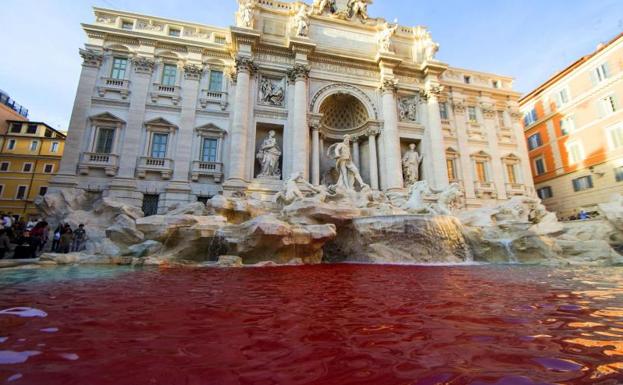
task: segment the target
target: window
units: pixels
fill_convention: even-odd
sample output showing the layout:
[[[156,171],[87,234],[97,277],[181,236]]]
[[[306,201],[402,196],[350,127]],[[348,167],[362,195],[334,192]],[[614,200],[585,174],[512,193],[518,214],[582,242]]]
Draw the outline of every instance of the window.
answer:
[[[529,112],[524,115],[524,124],[526,127],[529,126],[538,120],[538,116],[535,108],[532,108]]]
[[[151,158],[166,158],[168,137],[168,134],[154,133],[152,137],[151,154]]]
[[[48,188],[47,186],[42,186],[41,188],[40,186],[39,192],[39,196],[43,196],[47,194]]]
[[[20,133],[22,128],[22,123],[12,123],[11,126],[11,130],[10,128],[11,133]]]
[[[471,84],[471,76],[465,75],[464,78],[464,83],[467,84]]]
[[[560,125],[561,131],[563,135],[567,135],[570,133],[574,132],[576,129],[574,116],[567,116],[563,118],[562,118],[560,122]]]
[[[36,151],[38,147],[39,142],[36,140],[32,140],[34,141],[31,141],[30,147],[30,151]]]
[[[569,102],[569,98],[568,89],[564,88],[557,92],[556,91],[555,98],[557,107],[559,108]]]
[[[529,150],[533,150],[543,145],[543,144],[540,133],[538,133],[531,135],[528,139],[528,146]]]
[[[33,164],[31,163],[24,163],[23,166],[23,172],[27,172],[28,173],[32,171]]]
[[[4,162],[0,163],[0,171],[7,172],[5,171],[9,171],[10,166],[10,162]]]
[[[197,201],[203,203],[205,205],[207,205],[208,201],[214,197],[210,196],[197,196]]]
[[[518,184],[517,179],[516,164],[506,164],[507,177],[508,183],[513,184]]]
[[[29,124],[27,127],[27,134],[36,134],[38,126],[35,124]]]
[[[177,66],[175,65],[169,64],[165,64],[163,68],[162,83],[162,85],[167,86],[175,86],[177,74]]]
[[[608,138],[610,145],[611,149],[616,149],[622,147],[623,147],[623,126],[619,126],[617,127],[613,127],[609,129],[608,130]]]
[[[126,76],[126,72],[128,63],[128,58],[114,57],[113,60],[111,75],[111,78],[119,80],[124,80]]]
[[[104,154],[108,154],[112,153],[115,130],[111,128],[99,128],[98,133],[95,150],[96,153]]]
[[[128,30],[132,30],[134,25],[135,24],[131,21],[127,21],[125,20],[123,21],[122,22],[122,29]]]
[[[440,118],[443,120],[447,120],[449,119],[448,110],[448,105],[446,102],[443,102],[439,103],[440,114]]]
[[[506,127],[504,116],[504,111],[497,111],[497,117],[498,123],[500,128],[502,128]]]
[[[535,159],[534,163],[536,174],[537,176],[545,174],[546,170],[545,163],[543,158],[538,158],[536,159]]]
[[[599,111],[601,117],[606,116],[615,112],[618,110],[618,106],[617,99],[615,95],[610,95],[600,99],[598,103]]]
[[[53,173],[54,169],[54,165],[52,164],[45,164],[44,169],[44,173]]]
[[[448,177],[450,181],[455,181],[457,180],[456,163],[456,159],[448,159],[446,160],[447,166],[447,171]]]
[[[619,182],[623,181],[623,166],[621,166],[614,169],[615,177],[616,181]]]
[[[55,153],[58,152],[59,144],[58,142],[52,142],[50,146],[50,151],[51,153]]]
[[[169,31],[169,36],[178,37],[182,34],[181,33],[180,29],[170,28]]]
[[[594,83],[598,83],[603,81],[607,79],[609,76],[609,69],[607,63],[602,64],[593,70],[592,76]]]
[[[218,160],[217,152],[218,144],[218,140],[211,138],[204,138],[203,140],[202,147],[201,158],[203,162],[217,162]]]
[[[21,185],[19,186],[18,186],[15,199],[20,200],[25,199],[27,191],[27,186]]]
[[[553,195],[552,188],[549,186],[545,186],[547,187],[544,187],[537,189],[537,193],[538,197],[542,200],[548,199],[553,197]]]
[[[150,216],[158,214],[159,199],[159,195],[155,194],[143,194],[142,210],[145,216]]]
[[[50,130],[46,130],[44,134],[45,137],[47,138],[51,138],[52,136],[52,131]]]
[[[586,176],[575,179],[572,181],[573,185],[574,191],[577,192],[593,188],[592,176],[588,175],[590,176]]]
[[[16,145],[16,140],[14,139],[9,139],[9,141],[7,143],[7,150],[14,150]]]
[[[477,181],[482,183],[487,182],[488,182],[488,177],[487,166],[486,161],[483,161],[479,160],[475,162],[476,173]]]
[[[493,88],[497,88],[496,89],[500,88],[500,82],[497,80],[492,80],[492,84]]]
[[[468,109],[468,117],[470,122],[476,122],[477,120],[477,118],[476,107],[473,106],[469,106]]]
[[[570,164],[576,164],[584,160],[584,156],[582,147],[580,142],[574,141],[566,143],[566,147]]]
[[[210,71],[209,86],[209,92],[221,92],[222,90],[223,76],[223,72],[221,71]]]
[[[226,38],[223,36],[216,35],[214,39],[216,44],[225,44],[226,42]]]
[[[4,191],[4,185],[0,185],[0,198],[1,198]]]

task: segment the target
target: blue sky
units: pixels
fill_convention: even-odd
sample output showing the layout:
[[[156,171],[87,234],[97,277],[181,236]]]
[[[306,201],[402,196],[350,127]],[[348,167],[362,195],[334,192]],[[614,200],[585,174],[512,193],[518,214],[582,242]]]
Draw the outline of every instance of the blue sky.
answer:
[[[376,0],[369,10],[372,17],[398,18],[402,25],[427,25],[433,33],[433,38],[442,45],[438,58],[453,66],[516,77],[515,88],[521,92],[528,92],[584,54],[592,52],[599,42],[606,41],[623,31],[623,0]],[[77,52],[84,42],[84,36],[79,23],[93,21],[91,9],[93,5],[221,26],[231,25],[237,5],[236,0],[95,0],[90,2],[79,0],[2,0],[0,23],[4,32],[0,65],[0,87],[20,103],[30,109],[30,119],[44,121],[56,128],[67,129],[80,70],[80,59]]]

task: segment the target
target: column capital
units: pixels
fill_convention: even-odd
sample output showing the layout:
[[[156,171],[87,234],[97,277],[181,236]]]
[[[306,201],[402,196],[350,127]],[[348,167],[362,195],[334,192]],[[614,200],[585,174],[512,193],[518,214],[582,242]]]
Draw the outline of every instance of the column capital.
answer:
[[[396,79],[392,78],[387,78],[383,80],[381,85],[380,88],[384,94],[386,93],[390,93],[395,94],[397,91],[398,86],[398,82]]]
[[[155,66],[155,60],[153,59],[142,56],[137,56],[132,59],[132,62],[135,72],[139,73],[150,74],[152,73]]]
[[[288,71],[288,76],[291,81],[307,80],[309,77],[310,70],[311,70],[309,65],[301,64],[295,64],[293,68]]]
[[[189,64],[191,63],[184,65],[183,69],[184,71],[184,78],[188,80],[198,80],[201,78],[203,71],[203,67],[195,64]]]
[[[371,128],[369,128],[365,133],[369,138],[377,136],[380,132],[379,128],[375,127]]]
[[[83,66],[87,67],[91,67],[98,68],[101,66],[103,59],[103,53],[99,52],[89,49],[79,49],[79,53],[83,60]]]
[[[244,72],[252,75],[256,73],[258,69],[257,65],[254,62],[253,58],[249,57],[244,57],[240,56],[235,59],[235,67],[236,73]]]
[[[420,95],[423,99],[428,100],[434,99],[435,100],[439,98],[444,89],[444,86],[437,84],[428,84],[425,88],[420,90]]]

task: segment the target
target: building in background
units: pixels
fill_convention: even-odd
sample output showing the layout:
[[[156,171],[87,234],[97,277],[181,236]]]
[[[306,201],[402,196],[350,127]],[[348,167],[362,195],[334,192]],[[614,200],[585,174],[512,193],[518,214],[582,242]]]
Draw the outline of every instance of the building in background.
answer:
[[[580,59],[522,98],[520,102],[521,110],[524,115],[524,128],[537,193],[549,210],[557,212],[559,218],[566,219],[577,215],[580,210],[593,211],[598,203],[607,202],[613,193],[623,193],[623,33],[606,44],[601,44],[595,52]]]
[[[0,90],[0,148],[2,148],[4,139],[4,135],[7,131],[9,127],[8,121],[12,120],[21,121],[27,121],[28,114],[28,110],[23,107],[15,102],[6,92]]]
[[[0,212],[7,213],[16,217],[39,217],[34,201],[38,196],[46,194],[52,177],[58,172],[63,151],[66,135],[52,128],[44,123],[19,120],[2,121],[7,127],[2,134],[2,147],[0,147]]]

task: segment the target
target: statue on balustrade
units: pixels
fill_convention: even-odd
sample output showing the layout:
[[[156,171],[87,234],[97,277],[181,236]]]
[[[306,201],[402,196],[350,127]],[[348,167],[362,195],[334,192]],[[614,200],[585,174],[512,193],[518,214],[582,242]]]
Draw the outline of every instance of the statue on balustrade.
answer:
[[[297,13],[294,18],[294,23],[296,30],[296,37],[307,37],[309,33],[309,29],[310,21],[309,17],[312,11],[308,11],[306,5],[301,5]]]
[[[283,106],[285,98],[285,94],[283,86],[279,83],[275,81],[268,78],[262,78],[260,90],[260,98],[261,102],[274,106]]]
[[[313,13],[317,15],[321,15],[322,14],[328,9],[331,14],[333,14],[338,11],[337,10],[336,0],[314,0],[312,8],[313,9]]]
[[[404,178],[406,186],[410,186],[414,184],[419,181],[419,168],[423,158],[416,150],[416,146],[413,142],[409,147],[409,149],[404,155],[402,159],[403,173]]]
[[[257,0],[239,0],[239,8],[238,12],[239,18],[239,22],[238,26],[249,28],[253,28],[254,16],[254,11],[257,4]]]
[[[261,168],[258,178],[262,178],[279,179],[281,176],[279,161],[282,153],[277,143],[276,134],[272,129],[264,140],[256,156],[260,164]]]
[[[369,18],[367,9],[368,5],[372,3],[372,0],[349,0],[347,4],[349,18],[352,18],[358,16],[364,21]]]
[[[380,51],[388,53],[388,52],[392,52],[392,45],[391,40],[395,33],[398,27],[398,24],[396,24],[392,27],[389,23],[385,23],[384,28],[379,34],[379,41]]]
[[[337,183],[333,188],[335,189],[340,188],[350,191],[354,191],[356,182],[362,189],[370,187],[364,183],[358,169],[354,163],[352,158],[350,146],[351,138],[350,134],[343,137],[343,142],[334,144],[329,147],[327,155],[330,159],[335,159],[336,163],[335,167],[339,175]]]

